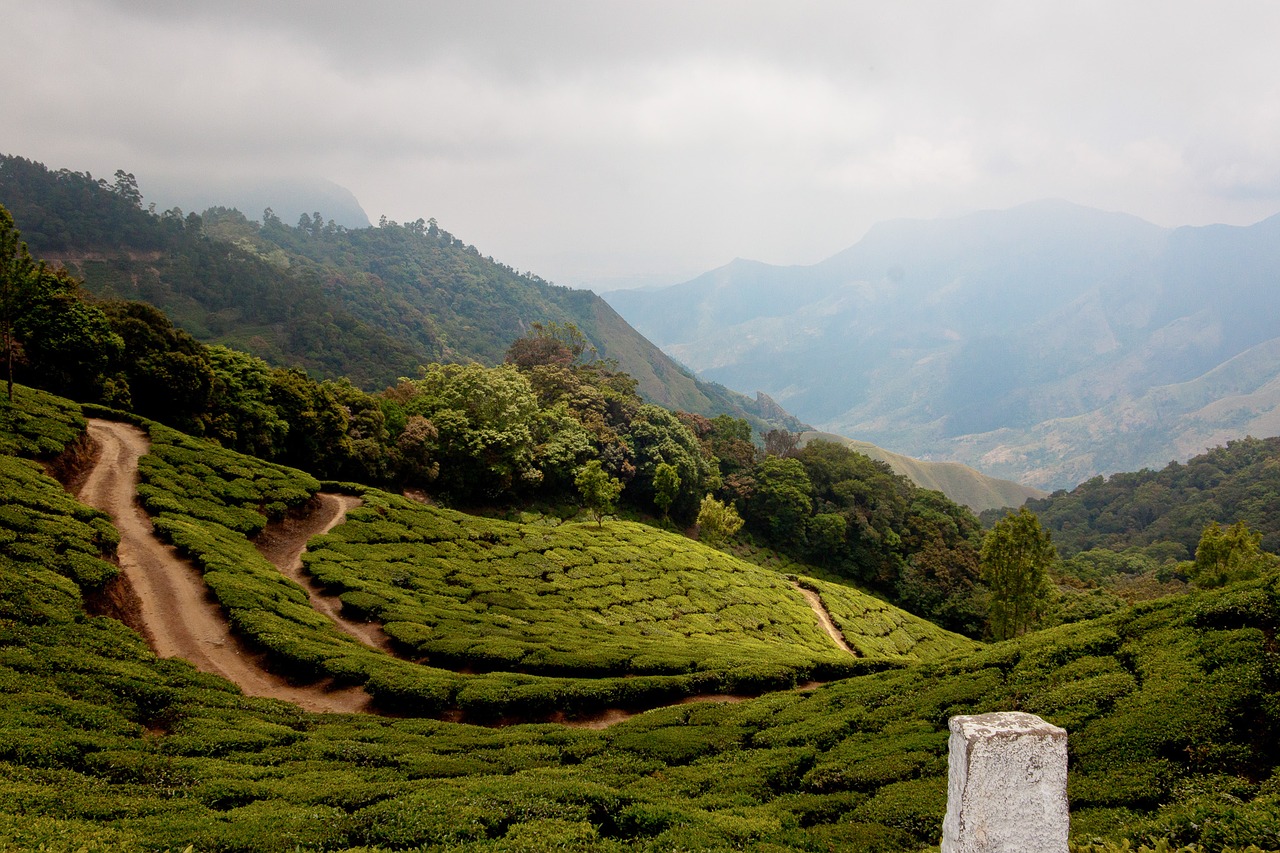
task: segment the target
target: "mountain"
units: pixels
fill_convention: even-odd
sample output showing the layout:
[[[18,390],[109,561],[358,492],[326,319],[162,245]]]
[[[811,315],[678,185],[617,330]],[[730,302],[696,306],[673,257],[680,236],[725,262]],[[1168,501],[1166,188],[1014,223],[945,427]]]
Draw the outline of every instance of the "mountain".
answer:
[[[830,433],[807,431],[801,434],[801,443],[817,440],[830,441],[850,448],[871,458],[888,464],[896,473],[906,477],[918,486],[939,491],[955,502],[965,505],[975,512],[994,509],[1020,507],[1030,499],[1044,498],[1047,492],[1010,481],[990,477],[970,467],[954,462],[934,462],[919,460],[885,450],[868,442],[859,441]]]
[[[189,211],[202,211],[215,206],[233,207],[256,216],[270,208],[283,222],[296,223],[304,213],[310,218],[316,211],[322,211],[326,220],[331,218],[337,225],[347,228],[366,228],[372,223],[357,198],[349,189],[324,179],[289,178],[262,176],[257,178],[208,181],[168,181],[152,178],[145,182],[147,197],[161,209],[176,207]]]
[[[65,169],[56,171],[21,157],[0,156],[0,202],[10,210],[33,255],[68,266],[99,297],[143,300],[156,305],[199,340],[240,348],[276,364],[303,367],[322,378],[348,377],[364,387],[384,387],[429,361],[500,363],[509,344],[537,323],[575,323],[600,354],[637,379],[642,396],[664,406],[707,415],[730,414],[748,419],[758,429],[802,427],[800,422],[763,400],[755,400],[695,377],[645,339],[596,294],[557,286],[497,262],[431,222],[381,223],[379,227],[345,228],[324,215],[303,214],[295,227],[270,214],[260,223],[229,207],[212,207],[200,215],[173,210],[157,215],[144,209],[136,177],[117,171],[115,184]]]
[[[733,386],[758,388],[817,427],[927,459],[951,459],[1040,488],[1067,487],[1096,474],[1159,465],[1251,431],[1268,432],[1280,425],[1280,343],[1272,319],[1280,308],[1280,215],[1248,227],[1213,226],[1164,229],[1133,217],[1052,201],[940,220],[888,222],[875,227],[857,244],[817,265],[782,268],[742,259],[680,285],[656,291],[617,291],[606,297],[636,328],[703,377]]]

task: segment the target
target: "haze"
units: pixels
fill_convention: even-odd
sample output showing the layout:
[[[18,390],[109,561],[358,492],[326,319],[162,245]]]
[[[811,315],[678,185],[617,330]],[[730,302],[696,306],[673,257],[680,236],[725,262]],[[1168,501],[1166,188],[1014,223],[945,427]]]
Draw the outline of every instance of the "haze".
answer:
[[[333,2],[162,3],[0,0],[6,31],[6,85],[0,89],[0,150],[108,178],[119,167],[136,174],[146,198],[166,206],[197,182],[275,177],[328,179],[353,191],[373,220],[430,218],[497,259],[564,284],[600,288],[685,279],[740,255],[775,263],[813,263],[855,242],[874,222],[899,217],[931,217],[1052,197],[1137,215],[1161,225],[1254,222],[1280,210],[1280,5],[1269,2],[1036,4],[1017,2],[794,3],[394,2],[358,6]]]

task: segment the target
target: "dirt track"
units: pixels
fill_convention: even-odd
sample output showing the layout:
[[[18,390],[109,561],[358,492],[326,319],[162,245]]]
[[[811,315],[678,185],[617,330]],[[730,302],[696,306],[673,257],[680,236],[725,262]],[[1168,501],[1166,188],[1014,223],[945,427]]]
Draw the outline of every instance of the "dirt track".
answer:
[[[823,628],[835,644],[844,651],[855,657],[859,656],[856,650],[850,647],[834,624],[818,593],[795,584],[796,588],[801,592],[818,618]]]
[[[330,690],[323,684],[295,685],[262,667],[262,656],[249,651],[233,636],[219,606],[212,601],[198,569],[179,556],[174,549],[155,538],[149,518],[135,501],[138,459],[147,452],[149,443],[141,429],[121,423],[92,419],[88,427],[91,438],[100,446],[96,461],[77,494],[82,501],[109,514],[120,533],[119,560],[125,578],[136,596],[139,620],[154,651],[161,657],[183,657],[203,671],[219,675],[238,685],[248,695],[286,700],[312,712],[367,712],[371,699],[361,688]],[[297,548],[299,555],[305,546],[305,537]]]
[[[247,695],[282,699],[310,711],[337,713],[372,713],[371,698],[361,688],[328,689],[326,683],[296,685],[264,668],[264,656],[249,650],[232,634],[219,606],[211,597],[198,569],[179,555],[175,549],[157,539],[147,514],[135,501],[138,460],[148,452],[149,441],[141,429],[117,422],[91,419],[88,431],[98,450],[94,463],[77,492],[81,501],[109,514],[120,533],[119,562],[137,612],[128,621],[139,626],[158,656],[186,658],[200,670],[222,676],[238,685]],[[309,538],[331,530],[359,500],[353,497],[320,494],[318,510],[269,527],[256,544],[263,555],[307,591],[313,607],[355,638],[375,649],[390,652],[390,642],[377,624],[355,622],[342,616],[340,601],[328,595],[303,571],[301,557]],[[816,593],[800,588],[830,638],[844,651],[856,656],[835,627]],[[603,728],[634,716],[638,712],[612,709],[588,719],[565,722],[570,725]],[[748,696],[691,696],[680,702],[741,701]]]
[[[300,518],[292,517],[282,522],[272,524],[254,541],[258,550],[286,576],[306,590],[313,609],[329,618],[342,630],[371,648],[390,654],[394,653],[390,640],[377,623],[352,621],[343,615],[341,602],[338,597],[325,594],[322,585],[304,571],[302,557],[308,541],[313,537],[327,532],[342,521],[348,511],[361,503],[360,499],[352,496],[321,493],[317,496],[319,507]]]

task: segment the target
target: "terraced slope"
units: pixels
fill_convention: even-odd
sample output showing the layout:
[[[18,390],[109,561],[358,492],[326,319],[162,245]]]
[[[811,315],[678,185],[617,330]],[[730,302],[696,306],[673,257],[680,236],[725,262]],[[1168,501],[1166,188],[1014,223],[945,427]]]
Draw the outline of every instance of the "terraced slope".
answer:
[[[667,533],[632,524],[541,526],[524,526],[435,509],[371,489],[343,524],[314,542],[305,565],[330,591],[342,595],[344,615],[380,622],[401,657],[391,657],[359,641],[314,608],[305,591],[286,579],[251,544],[268,520],[310,500],[320,485],[304,474],[216,448],[159,425],[150,425],[151,453],[142,460],[139,494],[159,533],[193,561],[237,632],[295,680],[329,679],[362,686],[382,708],[417,715],[461,714],[470,719],[595,715],[612,709],[653,707],[697,694],[756,693],[883,668],[972,646],[970,642],[902,613],[899,617],[916,626],[919,645],[853,658],[833,644],[800,592],[779,575]],[[884,609],[882,601],[850,592],[836,617],[855,627],[862,613]]]
[[[426,660],[447,666],[583,676],[732,672],[741,685],[788,670],[830,674],[847,670],[847,658],[833,644],[801,593],[781,575],[665,532],[635,523],[528,525],[475,517],[370,491],[365,506],[348,514],[346,523],[314,542],[303,560],[309,572],[340,594],[346,606],[380,620],[390,636]],[[846,589],[839,599],[839,618],[864,658],[910,659],[974,647],[972,643],[857,591]],[[866,613],[891,611],[899,622],[913,627],[886,655],[857,629]],[[882,628],[867,622],[874,635]]]

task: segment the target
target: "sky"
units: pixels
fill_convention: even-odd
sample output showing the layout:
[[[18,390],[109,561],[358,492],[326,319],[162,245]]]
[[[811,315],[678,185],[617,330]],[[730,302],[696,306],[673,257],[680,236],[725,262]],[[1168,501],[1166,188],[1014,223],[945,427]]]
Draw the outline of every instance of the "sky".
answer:
[[[1280,210],[1280,2],[918,0],[818,2],[576,0],[572,2],[249,0],[0,0],[5,30],[4,83],[0,87],[0,152],[109,178],[118,168],[135,174],[145,197],[150,187],[282,177],[333,181],[354,193],[372,220],[430,218],[489,256],[559,283],[597,288],[682,281],[740,256],[778,264],[813,264],[855,243],[875,222],[899,218],[933,218],[1051,198],[1137,215],[1160,225],[1251,224]]]

